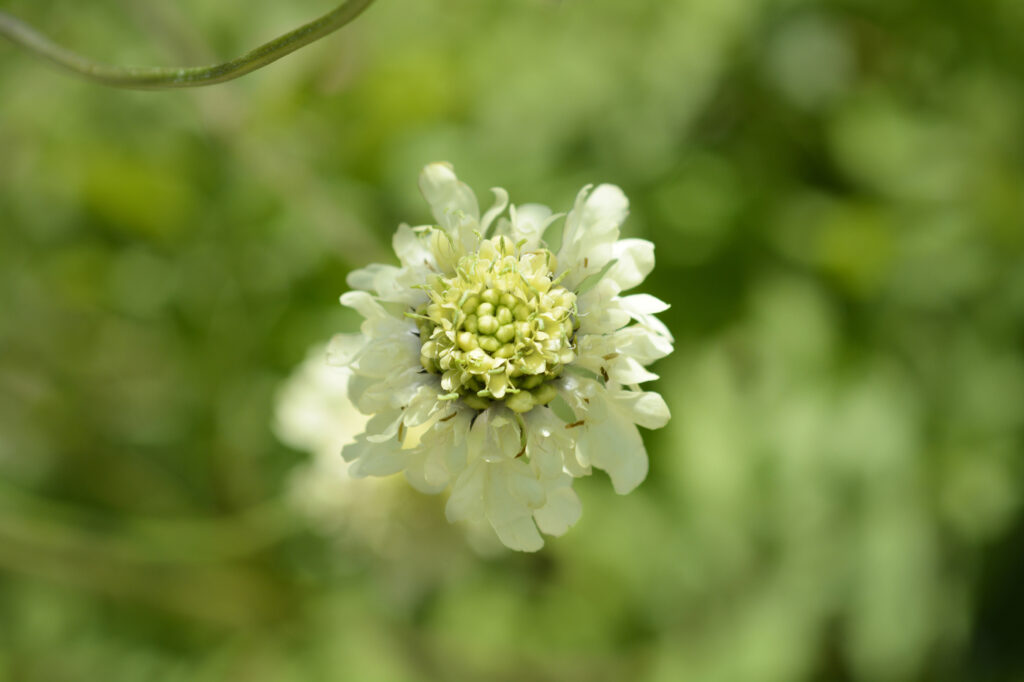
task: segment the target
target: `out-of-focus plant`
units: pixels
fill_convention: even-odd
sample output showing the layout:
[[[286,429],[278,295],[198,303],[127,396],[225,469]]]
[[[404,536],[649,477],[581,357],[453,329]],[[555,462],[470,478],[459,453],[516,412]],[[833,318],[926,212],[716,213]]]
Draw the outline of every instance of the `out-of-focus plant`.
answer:
[[[154,97],[55,80],[35,60],[0,58],[0,477],[0,678],[16,680],[523,680],[1006,682],[1021,679],[1024,338],[1024,128],[1024,4],[1002,0],[973,5],[916,0],[562,0],[381,2],[348,28],[350,40],[318,43],[250,80]],[[360,321],[334,304],[349,270],[388,259],[392,227],[402,220],[431,220],[409,176],[435,158],[449,158],[465,176],[553,206],[595,177],[619,184],[631,199],[630,229],[658,244],[659,267],[648,280],[651,292],[674,305],[664,314],[678,350],[653,368],[675,417],[669,428],[649,434],[650,476],[633,495],[611,498],[599,477],[576,481],[586,512],[572,532],[537,555],[478,557],[444,523],[434,499],[408,494],[391,512],[402,542],[367,542],[349,531],[348,480],[327,493],[320,520],[272,526],[261,514],[319,460],[277,440],[271,428],[276,396],[311,344]],[[117,62],[203,63],[238,50],[237,40],[312,11],[318,0],[207,2],[8,0],[3,6],[90,53],[112,44]],[[122,38],[140,27],[153,41],[131,46]]]

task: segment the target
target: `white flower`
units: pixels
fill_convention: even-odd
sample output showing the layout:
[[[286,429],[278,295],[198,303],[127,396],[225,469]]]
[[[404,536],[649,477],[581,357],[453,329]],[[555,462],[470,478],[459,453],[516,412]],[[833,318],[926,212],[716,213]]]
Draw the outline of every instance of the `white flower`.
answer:
[[[274,430],[281,441],[295,449],[309,453],[312,458],[294,467],[287,482],[286,500],[320,532],[341,545],[347,552],[354,546],[369,548],[379,555],[408,557],[422,541],[424,532],[430,534],[432,543],[451,542],[456,538],[436,532],[434,523],[421,523],[412,516],[422,511],[409,503],[408,488],[399,476],[355,479],[350,472],[352,465],[339,456],[339,452],[365,430],[368,418],[357,410],[347,394],[352,373],[349,369],[325,364],[325,347],[318,345],[311,349],[306,358],[284,382],[276,397]],[[479,555],[491,555],[501,547],[486,521],[476,519],[462,527],[464,541]],[[444,437],[444,431],[435,430],[423,436],[431,440]],[[416,475],[411,468],[406,475]]]
[[[476,197],[447,164],[434,163],[423,170],[419,184],[438,224],[418,227],[400,226],[392,242],[401,266],[372,265],[349,274],[350,291],[340,301],[363,315],[361,333],[335,336],[328,351],[333,363],[351,369],[350,398],[370,418],[365,431],[341,451],[353,476],[381,476],[403,471],[413,487],[433,494],[452,488],[446,511],[449,520],[486,519],[507,547],[532,552],[544,544],[539,531],[560,536],[579,519],[581,509],[571,481],[596,467],[607,471],[618,494],[628,493],[645,478],[649,463],[637,425],[658,429],[669,420],[669,409],[657,393],[641,391],[638,384],[658,378],[645,367],[672,351],[673,336],[655,316],[669,307],[649,294],[620,295],[641,283],[654,266],[653,243],[637,239],[619,240],[620,227],[628,212],[628,200],[616,186],[584,187],[566,217],[559,250],[552,252],[543,239],[547,228],[561,216],[540,205],[508,206],[507,192],[494,188],[495,205],[481,217]]]
[[[351,372],[347,369],[329,366],[324,361],[325,348],[319,346],[310,350],[306,359],[285,382],[277,395],[274,429],[281,441],[294,448],[312,454],[312,460],[296,467],[288,482],[288,501],[322,531],[333,536],[354,536],[364,543],[380,547],[386,538],[397,491],[390,480],[358,481],[349,475],[350,465],[338,456],[339,451],[366,428],[367,418],[354,407],[347,395]]]

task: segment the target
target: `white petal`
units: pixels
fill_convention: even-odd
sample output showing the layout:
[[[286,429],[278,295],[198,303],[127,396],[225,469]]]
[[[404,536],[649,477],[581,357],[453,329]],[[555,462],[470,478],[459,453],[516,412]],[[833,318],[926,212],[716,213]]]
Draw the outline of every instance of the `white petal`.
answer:
[[[403,413],[403,421],[407,428],[423,424],[444,405],[438,400],[436,387],[426,384],[421,386],[411,400],[406,403],[406,408]]]
[[[654,244],[648,240],[638,239],[624,239],[616,242],[612,247],[612,258],[617,259],[605,276],[618,284],[621,290],[628,290],[640,284],[652,271],[655,263],[654,254]]]
[[[649,294],[635,294],[622,297],[619,301],[620,305],[634,316],[658,314],[671,308],[669,304]]]
[[[617,285],[609,280],[603,279],[577,298],[580,326],[579,334],[603,334],[612,332],[628,324],[631,317],[630,312],[622,307],[621,300],[616,297],[619,289]]]
[[[587,187],[578,195],[576,204],[567,217],[559,259],[560,267],[567,269],[569,273],[565,280],[568,286],[574,289],[588,277],[600,272],[614,256],[613,246],[619,235],[619,228],[628,213],[628,200],[618,187],[606,184],[598,187],[590,194]]]
[[[392,242],[393,249],[403,266],[417,270],[422,269],[430,270],[437,268],[433,253],[419,231],[404,224],[399,227],[394,236]]]
[[[633,357],[643,365],[647,365],[671,353],[673,349],[672,338],[656,333],[650,329],[640,325],[634,325],[620,330],[611,335],[614,339],[616,351]]]
[[[544,233],[551,224],[564,214],[553,214],[549,207],[539,204],[526,204],[518,207],[514,206],[510,209],[511,220],[510,227],[513,242],[518,243],[525,241],[523,247],[524,251],[534,250],[540,246]]]
[[[657,379],[657,375],[646,370],[643,366],[663,356],[650,357],[653,351],[647,338],[651,334],[644,329],[635,326],[619,330],[611,334],[597,335],[591,334],[578,336],[576,365],[621,384],[636,384]]]
[[[450,481],[447,472],[439,472],[437,467],[432,465],[435,458],[432,453],[418,449],[407,453],[408,462],[405,469],[405,476],[410,485],[417,490],[426,494],[436,494],[445,489]]]
[[[507,191],[499,187],[490,189],[495,196],[495,202],[489,210],[484,215],[480,222],[480,233],[485,235],[487,231],[494,219],[502,213],[508,205],[509,200],[509,196]]]
[[[331,340],[328,345],[327,352],[327,361],[332,365],[345,367],[351,363],[366,345],[366,338],[361,334],[336,334]]]
[[[340,300],[342,304],[355,310],[368,320],[379,319],[388,317],[387,313],[371,294],[365,291],[348,291],[341,296]]]
[[[388,265],[374,263],[363,268],[351,271],[346,278],[346,282],[350,288],[377,293],[379,293],[376,284],[378,276],[382,273],[394,274],[400,270],[397,267]]]
[[[367,441],[364,436],[359,436],[355,443],[346,445],[342,451],[342,455],[346,461],[352,462],[348,472],[353,478],[362,478],[368,476],[387,476],[401,471],[405,465],[405,457],[397,443],[393,440],[386,443],[372,443]]]
[[[498,462],[513,459],[521,449],[521,434],[511,411],[498,403],[480,413],[474,422],[468,436],[469,457],[473,459],[480,458],[489,462]]]
[[[545,489],[528,465],[524,462],[520,461],[523,466],[507,473],[509,490],[515,498],[521,501],[531,509],[540,508],[545,502]]]
[[[582,508],[579,498],[570,484],[548,491],[546,505],[535,511],[533,515],[535,520],[541,531],[550,535],[559,536],[563,534],[580,519]]]
[[[400,428],[402,428],[402,415],[401,411],[390,410],[390,411],[377,413],[369,422],[367,426],[366,439],[371,443],[385,443],[394,440],[401,447],[400,439],[397,438]]]
[[[484,499],[486,515],[502,542],[510,548],[522,551],[536,551],[544,544],[532,518],[532,509],[514,495],[510,486],[510,478],[516,475],[515,467],[516,462],[502,462],[482,465],[488,470],[484,489]]]
[[[451,165],[447,163],[439,162],[430,164],[421,172],[419,183],[420,190],[431,207],[433,215],[440,225],[450,232],[454,232],[456,228],[468,219],[475,223],[479,220],[479,207],[475,195],[467,185],[458,180]]]
[[[633,421],[632,405],[619,405],[606,387],[591,379],[577,379],[580,396],[590,401],[577,401],[577,414],[584,422],[577,435],[578,456],[583,461],[608,472],[617,493],[626,495],[645,479],[648,471],[648,460],[642,439]],[[616,391],[614,384],[610,390]]]
[[[527,425],[528,451],[531,463],[537,468],[540,478],[554,479],[560,477],[565,469],[567,460],[574,458],[575,442],[571,431],[565,428],[566,424],[550,409],[534,409],[527,413],[524,418]]]
[[[528,552],[535,552],[543,547],[543,540],[532,518],[528,516],[503,523],[492,525],[501,542],[507,547],[514,550]]]
[[[617,383],[629,385],[642,383],[658,379],[658,375],[646,370],[641,363],[634,358],[627,355],[621,355],[609,362],[606,370],[610,379]]]
[[[616,493],[627,494],[637,487],[646,477],[648,470],[648,459],[643,443],[636,426],[624,420],[613,422],[596,423],[578,439],[577,444],[582,453],[580,458],[588,461],[593,466],[604,470],[608,473]]]
[[[655,392],[629,391],[619,391],[615,396],[616,402],[620,405],[620,409],[628,410],[630,417],[635,423],[648,429],[658,429],[664,427],[670,419],[670,410],[661,395]]]
[[[586,188],[578,195],[576,205],[567,217],[565,237],[571,242],[589,241],[613,235],[613,239],[617,237],[618,230],[628,214],[629,201],[620,188],[614,185],[602,184],[588,194]]]
[[[486,464],[481,461],[477,461],[459,475],[446,505],[445,513],[449,522],[483,517],[483,496]]]
[[[438,421],[421,437],[419,447],[415,449],[416,467],[410,465],[409,470],[422,479],[424,486],[428,486],[437,491],[443,489],[452,479],[462,472],[466,465],[466,451],[465,436],[468,429],[469,416],[457,415],[447,421]]]
[[[439,383],[434,375],[421,374],[415,367],[410,367],[382,377],[373,377],[359,374],[355,374],[349,383],[349,396],[363,414],[376,414],[386,410],[400,409],[410,402],[423,385],[431,386],[436,393]]]

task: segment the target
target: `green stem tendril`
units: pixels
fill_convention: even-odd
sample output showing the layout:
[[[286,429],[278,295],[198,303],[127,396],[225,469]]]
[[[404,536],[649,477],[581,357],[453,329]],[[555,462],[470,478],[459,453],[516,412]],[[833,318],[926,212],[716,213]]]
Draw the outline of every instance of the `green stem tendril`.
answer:
[[[347,0],[341,6],[317,19],[283,35],[233,60],[211,66],[180,68],[148,67],[117,67],[94,62],[53,42],[25,23],[0,10],[0,34],[26,49],[78,75],[111,86],[132,89],[166,89],[204,86],[229,81],[261,68],[291,53],[326,36],[349,23],[365,10],[374,0]]]

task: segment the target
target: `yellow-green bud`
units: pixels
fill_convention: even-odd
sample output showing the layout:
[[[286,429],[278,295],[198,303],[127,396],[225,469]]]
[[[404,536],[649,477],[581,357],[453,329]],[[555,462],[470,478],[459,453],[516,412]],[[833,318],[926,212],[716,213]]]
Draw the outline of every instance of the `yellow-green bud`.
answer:
[[[531,391],[534,400],[537,405],[546,405],[552,401],[558,394],[557,390],[551,382],[547,382],[538,386]]]
[[[528,411],[533,408],[535,403],[534,398],[528,391],[521,391],[506,398],[505,405],[510,409],[519,413],[523,413]]]
[[[478,344],[476,335],[468,331],[465,331],[458,334],[458,338],[457,339],[459,347],[465,351],[470,351],[477,348]]]
[[[494,317],[490,315],[483,315],[478,320],[478,329],[480,334],[493,335],[500,327],[498,320]]]
[[[499,349],[502,345],[500,341],[492,336],[483,336],[485,337],[480,337],[478,342],[480,347],[481,348],[489,353],[493,353]]]
[[[468,297],[463,304],[461,308],[464,313],[468,314],[473,313],[479,305],[480,301],[480,297],[474,294]]]

